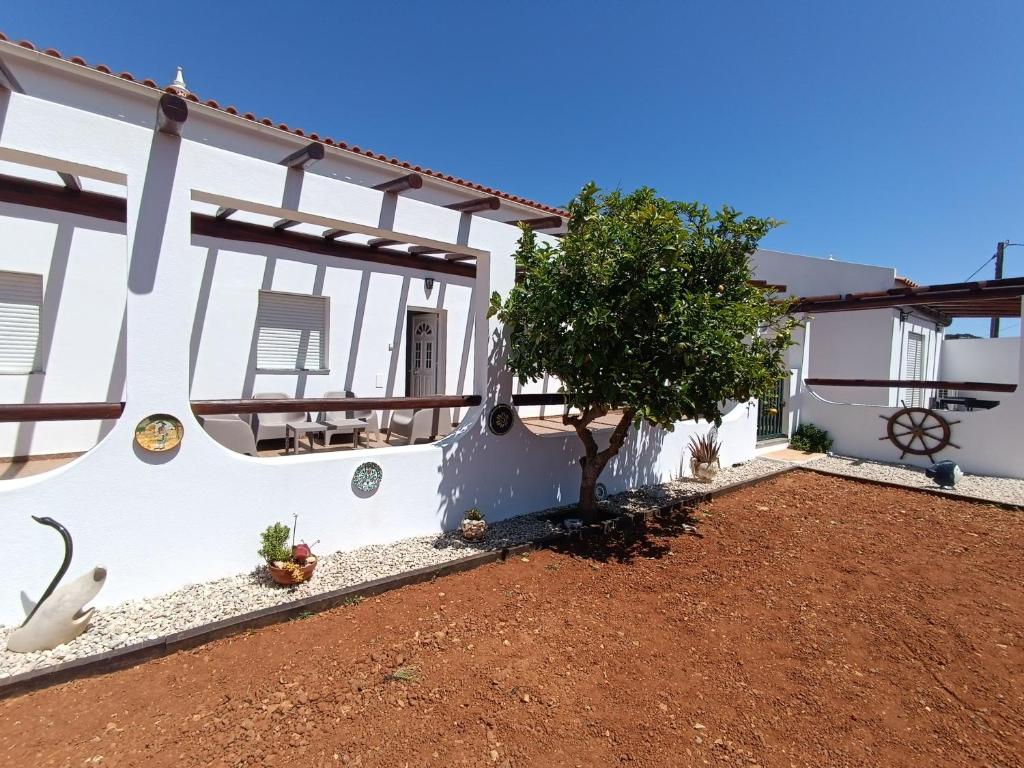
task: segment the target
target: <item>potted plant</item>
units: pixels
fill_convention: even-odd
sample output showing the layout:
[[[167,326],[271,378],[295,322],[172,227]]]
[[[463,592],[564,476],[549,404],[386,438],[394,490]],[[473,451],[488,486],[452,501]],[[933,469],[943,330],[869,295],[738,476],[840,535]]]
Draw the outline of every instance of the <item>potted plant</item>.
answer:
[[[694,478],[703,482],[712,482],[720,468],[719,456],[721,444],[716,438],[715,431],[702,435],[695,435],[690,438],[689,445],[691,460],[691,470]]]
[[[465,515],[460,527],[460,531],[463,538],[469,541],[477,541],[483,539],[486,533],[487,525],[483,513],[475,507],[468,510]]]
[[[296,545],[292,537],[292,547],[287,546],[292,532],[288,526],[278,522],[268,527],[261,535],[261,546],[257,554],[266,561],[268,571],[275,582],[280,585],[289,586],[307,581],[312,575],[318,560],[311,550],[311,546],[303,542]]]

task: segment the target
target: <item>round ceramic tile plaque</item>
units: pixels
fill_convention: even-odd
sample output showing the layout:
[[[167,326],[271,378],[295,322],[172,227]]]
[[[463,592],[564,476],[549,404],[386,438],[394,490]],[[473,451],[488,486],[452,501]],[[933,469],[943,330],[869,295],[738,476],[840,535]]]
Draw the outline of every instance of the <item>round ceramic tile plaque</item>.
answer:
[[[141,420],[135,430],[135,441],[143,449],[153,452],[163,452],[172,450],[180,444],[183,436],[183,426],[177,418],[168,414],[153,414]]]
[[[600,482],[596,484],[595,491],[595,496],[598,501],[602,501],[606,499],[608,495],[607,489],[604,484]]]
[[[510,406],[506,404],[497,404],[490,412],[488,416],[488,426],[492,433],[496,435],[503,435],[508,433],[511,429],[514,423],[515,416],[514,412]]]
[[[373,493],[378,489],[382,480],[382,469],[376,462],[364,462],[357,467],[353,476],[352,485],[358,491],[364,493]]]

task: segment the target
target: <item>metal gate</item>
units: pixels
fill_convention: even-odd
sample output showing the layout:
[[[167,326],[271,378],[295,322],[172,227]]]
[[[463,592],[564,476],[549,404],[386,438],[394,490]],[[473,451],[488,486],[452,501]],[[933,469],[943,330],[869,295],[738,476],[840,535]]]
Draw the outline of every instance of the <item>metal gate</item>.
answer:
[[[785,379],[780,379],[773,393],[759,400],[757,428],[757,441],[784,437],[783,418],[784,407]]]

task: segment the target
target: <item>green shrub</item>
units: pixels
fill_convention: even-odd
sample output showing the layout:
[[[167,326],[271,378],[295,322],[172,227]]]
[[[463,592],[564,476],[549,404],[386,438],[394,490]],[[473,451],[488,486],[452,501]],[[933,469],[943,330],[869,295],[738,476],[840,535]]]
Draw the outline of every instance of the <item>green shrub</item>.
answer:
[[[464,518],[465,520],[474,521],[482,521],[485,519],[483,514],[479,508],[473,507],[466,511]]]
[[[291,549],[287,544],[290,534],[289,527],[281,523],[275,523],[267,528],[261,535],[261,547],[258,551],[259,556],[269,563],[277,561],[287,562],[291,560],[292,554]]]
[[[794,449],[809,452],[816,452],[825,453],[831,450],[833,442],[827,431],[809,423],[801,424],[791,437],[789,446]]]

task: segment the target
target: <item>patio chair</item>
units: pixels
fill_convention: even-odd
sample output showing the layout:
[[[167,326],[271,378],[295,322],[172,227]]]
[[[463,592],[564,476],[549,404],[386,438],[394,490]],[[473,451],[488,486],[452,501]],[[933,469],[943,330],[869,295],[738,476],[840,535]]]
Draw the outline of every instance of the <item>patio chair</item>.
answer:
[[[434,434],[434,421],[435,409],[407,410],[396,410],[392,415],[386,442],[390,444],[392,435],[405,438],[406,444],[411,445],[420,440],[430,441]]]
[[[257,456],[257,449],[251,426],[247,421],[237,414],[225,414],[200,417],[204,429],[211,438],[230,450],[243,454]]]
[[[332,436],[338,434],[344,435],[353,433],[353,427],[342,422],[354,419],[364,422],[366,426],[364,432],[369,447],[371,442],[371,434],[376,442],[379,437],[379,421],[376,411],[370,410],[352,410],[350,411],[325,411],[320,414],[320,421],[329,427],[324,433],[324,445],[330,445]],[[324,393],[324,398],[352,398],[356,395],[350,391],[329,391]]]
[[[256,414],[255,442],[258,446],[260,441],[268,439],[286,439],[286,425],[291,422],[308,420],[308,413],[304,411],[297,412]],[[288,394],[273,392],[275,393],[257,393],[253,395],[253,399],[291,399]]]

